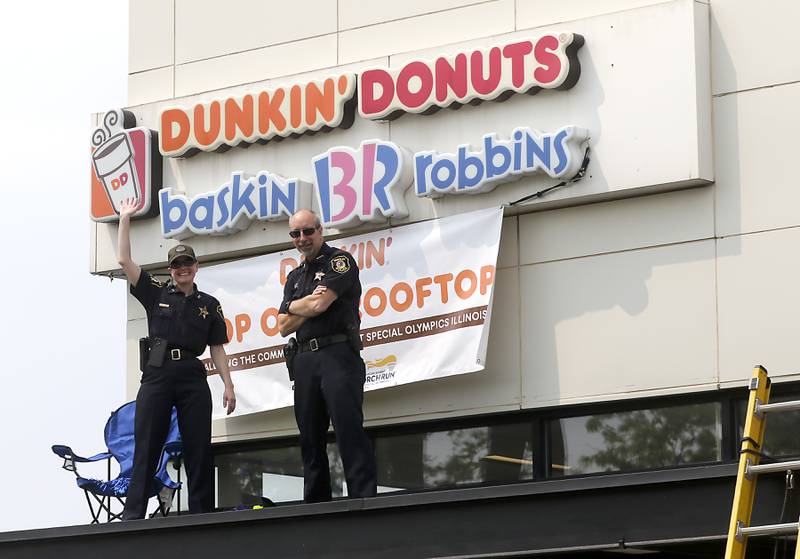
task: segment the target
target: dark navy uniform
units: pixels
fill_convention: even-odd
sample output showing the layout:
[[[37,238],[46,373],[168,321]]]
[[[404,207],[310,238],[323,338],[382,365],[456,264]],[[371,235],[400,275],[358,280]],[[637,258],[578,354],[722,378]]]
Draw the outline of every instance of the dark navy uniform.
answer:
[[[143,518],[146,512],[149,486],[152,481],[168,431],[172,407],[176,407],[188,479],[189,509],[191,513],[212,512],[214,504],[214,483],[213,460],[210,447],[212,402],[205,368],[197,357],[204,352],[207,345],[221,345],[229,341],[220,303],[213,297],[196,289],[187,297],[171,281],[164,284],[143,270],[135,287],[131,285],[130,292],[146,309],[150,340],[161,338],[167,340],[167,353],[163,366],[157,367],[146,365],[136,401],[134,464],[123,519]]]
[[[295,381],[294,392],[295,414],[300,433],[304,473],[304,498],[307,503],[331,500],[330,472],[326,449],[327,430],[332,421],[344,469],[349,497],[367,497],[376,495],[376,470],[372,444],[363,429],[363,392],[366,370],[359,353],[348,341],[348,330],[357,332],[360,324],[358,307],[361,291],[358,267],[350,253],[332,248],[325,243],[316,258],[299,266],[289,274],[284,290],[284,298],[279,312],[286,314],[290,302],[311,294],[317,285],[323,285],[335,292],[337,297],[327,310],[316,317],[307,318],[296,333],[300,348],[293,365]]]

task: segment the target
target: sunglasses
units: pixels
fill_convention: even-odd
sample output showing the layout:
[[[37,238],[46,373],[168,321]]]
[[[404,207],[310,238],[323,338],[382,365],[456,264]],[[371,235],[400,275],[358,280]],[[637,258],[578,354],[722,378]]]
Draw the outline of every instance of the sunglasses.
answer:
[[[289,232],[290,238],[298,238],[301,236],[301,232],[304,236],[308,237],[312,235],[317,231],[316,227],[312,228],[307,228],[291,230]]]
[[[184,267],[190,267],[197,261],[190,259],[178,259],[169,264],[169,268],[174,269],[178,269]]]

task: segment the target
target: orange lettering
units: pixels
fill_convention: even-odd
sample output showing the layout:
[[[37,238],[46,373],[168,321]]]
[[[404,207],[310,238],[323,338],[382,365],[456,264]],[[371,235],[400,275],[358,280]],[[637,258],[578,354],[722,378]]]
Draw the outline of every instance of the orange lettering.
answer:
[[[217,139],[219,135],[221,123],[221,111],[219,101],[213,101],[208,108],[210,113],[208,125],[206,127],[206,120],[205,107],[201,104],[194,106],[194,130],[195,136],[199,144],[205,147],[212,145]]]
[[[228,141],[233,141],[236,135],[237,129],[241,131],[245,138],[249,138],[253,136],[254,130],[254,104],[252,95],[246,95],[242,100],[242,105],[240,106],[235,99],[230,98],[225,101],[225,136]]]
[[[453,280],[453,274],[449,273],[434,276],[433,280],[436,284],[440,286],[441,294],[441,299],[442,303],[446,304],[449,299],[449,295],[447,287],[447,283]]]
[[[279,267],[279,271],[280,283],[282,286],[286,284],[288,273],[289,272],[298,266],[298,262],[292,258],[285,258],[280,261]]]
[[[398,312],[402,312],[406,310],[411,306],[413,298],[413,291],[410,285],[404,282],[400,282],[395,284],[390,291],[389,297],[390,303],[393,309]],[[401,303],[398,299],[398,295],[402,292],[405,296],[404,300]]]
[[[324,94],[319,88],[315,82],[309,82],[306,86],[305,96],[306,98],[306,114],[305,118],[307,126],[313,126],[317,119],[317,113],[322,116],[323,121],[330,122],[334,118],[335,102],[334,80],[329,78],[324,81]]]
[[[263,136],[269,132],[271,123],[274,124],[276,132],[282,132],[286,127],[286,120],[281,111],[281,106],[285,97],[285,91],[281,88],[274,91],[271,100],[268,92],[259,93],[258,102],[259,131]]]
[[[489,286],[493,283],[495,271],[495,267],[491,265],[481,267],[480,273],[480,292],[482,295],[486,293]]]
[[[429,289],[425,288],[433,282],[430,277],[426,277],[424,278],[420,278],[415,282],[417,301],[417,307],[422,308],[424,304],[424,301],[427,296],[431,295],[431,291]]]
[[[191,127],[188,115],[182,109],[166,109],[161,115],[161,131],[160,135],[161,149],[162,153],[166,154],[180,151],[185,145],[189,137]]]
[[[383,313],[386,307],[386,295],[383,290],[377,287],[373,287],[368,289],[364,296],[363,302],[364,308],[367,314],[374,317]],[[377,306],[373,306],[372,300],[377,297]]]
[[[249,331],[251,324],[251,320],[248,314],[239,314],[234,317],[235,322],[236,338],[238,342],[242,341],[244,333]]]
[[[477,275],[471,270],[467,269],[462,271],[456,276],[455,283],[455,292],[460,298],[465,299],[471,296],[474,292],[477,286]],[[465,279],[469,281],[469,287],[465,289],[462,285]]]
[[[277,318],[278,314],[278,310],[273,307],[267,309],[262,313],[260,321],[262,331],[268,336],[274,336],[279,333],[278,322]],[[272,318],[272,327],[269,323]]]
[[[302,123],[302,112],[301,95],[302,91],[299,85],[293,85],[290,90],[290,120],[292,128],[298,129]]]

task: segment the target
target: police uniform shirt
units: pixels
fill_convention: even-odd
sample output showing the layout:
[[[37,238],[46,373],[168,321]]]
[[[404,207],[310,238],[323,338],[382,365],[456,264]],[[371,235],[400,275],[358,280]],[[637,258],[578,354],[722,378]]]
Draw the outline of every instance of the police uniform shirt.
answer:
[[[166,339],[169,348],[177,348],[189,351],[198,356],[204,352],[206,346],[222,345],[228,342],[227,330],[220,303],[213,297],[194,288],[193,294],[187,296],[170,281],[165,283],[160,281],[147,272],[142,271],[138,283],[130,286],[130,292],[146,309],[149,336],[153,339],[157,337]]]
[[[284,297],[278,313],[287,314],[289,302],[305,297],[313,292],[317,285],[323,285],[337,293],[337,298],[326,311],[315,317],[308,318],[297,331],[297,340],[301,343],[313,338],[347,333],[348,326],[360,324],[358,306],[362,291],[359,279],[359,271],[355,260],[348,252],[330,247],[327,243],[323,243],[318,256],[309,262],[305,262],[290,272],[284,287]]]

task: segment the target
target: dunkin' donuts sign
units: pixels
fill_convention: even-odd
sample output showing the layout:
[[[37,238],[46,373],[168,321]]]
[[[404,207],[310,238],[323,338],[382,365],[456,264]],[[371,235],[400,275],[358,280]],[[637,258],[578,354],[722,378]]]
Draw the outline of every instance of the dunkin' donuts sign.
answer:
[[[406,113],[427,113],[456,104],[464,104],[505,98],[512,93],[534,93],[541,89],[568,89],[575,85],[581,73],[576,51],[585,43],[581,35],[565,32],[557,34],[547,34],[531,39],[439,57],[434,60],[413,60],[398,68],[378,68],[365,70],[358,77],[349,73],[329,77],[321,82],[315,81],[251,93],[187,107],[167,108],[160,115],[160,152],[167,157],[190,156],[201,151],[213,151],[245,143],[264,142],[277,137],[285,138],[319,130],[352,125],[358,89],[358,112],[362,118],[388,120]]]
[[[133,115],[122,110],[109,112],[93,137],[92,217],[98,221],[118,220],[119,202],[132,196],[140,200],[139,216],[156,215],[160,203],[163,237],[181,239],[194,235],[235,233],[248,227],[251,221],[285,219],[301,207],[308,207],[313,190],[325,226],[343,228],[407,215],[402,193],[413,184],[417,197],[483,193],[527,174],[542,172],[553,178],[571,178],[580,167],[582,146],[588,139],[588,131],[573,124],[551,132],[520,126],[503,137],[493,133],[485,135],[477,151],[467,145],[453,146],[452,153],[420,152],[413,154],[390,141],[364,140],[359,147],[337,146],[312,158],[313,184],[298,177],[283,177],[264,169],[251,176],[239,170],[215,190],[191,198],[169,188],[158,193],[161,157],[189,157],[201,152],[222,151],[241,144],[259,143],[352,125],[356,116],[376,120],[391,120],[405,113],[429,114],[446,107],[504,99],[515,93],[533,94],[542,89],[566,90],[576,85],[581,72],[577,52],[585,41],[581,35],[564,32],[441,56],[433,60],[412,60],[396,68],[375,68],[331,76],[323,80],[291,84],[186,107],[169,107],[160,112],[158,132],[133,127]]]

